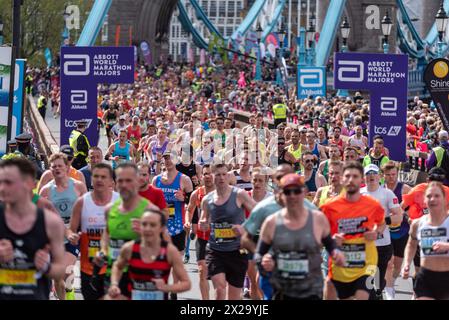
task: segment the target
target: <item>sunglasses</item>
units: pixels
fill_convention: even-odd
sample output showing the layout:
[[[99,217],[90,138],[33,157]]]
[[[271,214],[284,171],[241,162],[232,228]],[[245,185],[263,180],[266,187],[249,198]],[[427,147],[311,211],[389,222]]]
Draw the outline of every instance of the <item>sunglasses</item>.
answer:
[[[307,163],[314,163],[314,160],[312,159],[308,159],[303,162]]]
[[[283,190],[283,194],[287,196],[292,195],[290,194],[298,195],[302,193],[303,191],[303,189],[301,188],[295,188],[291,189],[287,189]]]

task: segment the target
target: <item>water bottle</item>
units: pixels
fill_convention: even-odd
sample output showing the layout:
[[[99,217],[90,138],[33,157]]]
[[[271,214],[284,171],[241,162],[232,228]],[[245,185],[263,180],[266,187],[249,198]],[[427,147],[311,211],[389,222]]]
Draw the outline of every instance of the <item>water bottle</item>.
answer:
[[[100,285],[100,277],[99,273],[102,268],[106,262],[105,256],[103,252],[99,252],[97,255],[100,259],[100,265],[98,265],[92,261],[93,267],[93,273],[89,284],[94,291],[98,291],[98,289]]]

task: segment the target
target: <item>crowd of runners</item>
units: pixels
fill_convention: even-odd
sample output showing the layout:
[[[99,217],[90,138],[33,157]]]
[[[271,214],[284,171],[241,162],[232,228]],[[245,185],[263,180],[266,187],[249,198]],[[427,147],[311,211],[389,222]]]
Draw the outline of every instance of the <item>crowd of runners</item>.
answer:
[[[250,81],[252,69],[237,61],[230,66],[192,66],[172,63],[153,68],[138,67],[134,85],[99,85],[98,110],[98,129],[108,148],[90,147],[86,166],[77,170],[71,165],[80,152],[68,144],[49,157],[49,168],[37,181],[35,165],[23,157],[8,157],[0,162],[0,299],[49,299],[51,294],[58,299],[74,300],[74,267],[79,260],[81,275],[81,292],[84,300],[113,299],[153,300],[177,299],[177,294],[191,290],[192,282],[184,266],[190,259],[190,242],[194,243],[202,299],[236,300],[347,299],[395,299],[395,282],[399,277],[412,278],[415,299],[449,299],[448,189],[447,184],[449,137],[433,107],[416,98],[408,107],[407,148],[429,153],[427,182],[410,186],[399,181],[399,163],[390,160],[382,136],[373,136],[372,148],[368,140],[369,100],[358,93],[349,97],[334,97],[297,100],[294,88],[287,92],[271,83]],[[29,94],[38,83],[41,96],[48,97],[57,117],[60,108],[58,81],[30,69]],[[236,121],[236,112],[250,111],[249,124]],[[246,82],[237,81],[242,70],[246,73]],[[267,118],[274,118],[275,127],[269,129]]]

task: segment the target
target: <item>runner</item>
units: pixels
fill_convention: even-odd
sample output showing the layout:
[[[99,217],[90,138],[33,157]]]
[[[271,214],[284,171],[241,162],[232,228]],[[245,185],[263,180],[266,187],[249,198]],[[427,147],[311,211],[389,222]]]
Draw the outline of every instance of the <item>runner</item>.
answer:
[[[349,162],[344,165],[342,183],[345,189],[345,195],[340,195],[325,203],[321,208],[330,222],[331,233],[336,240],[345,255],[346,263],[344,267],[338,267],[333,260],[329,274],[337,291],[338,299],[348,299],[367,300],[372,290],[370,278],[374,275],[377,267],[377,252],[375,244],[378,234],[382,234],[385,228],[383,208],[378,202],[369,196],[361,195],[360,188],[364,175],[363,166],[358,162]]]
[[[329,173],[329,185],[319,188],[317,192],[313,201],[313,204],[320,207],[328,201],[334,198],[339,195],[344,195],[344,189],[341,180],[342,173],[343,167],[343,163],[338,160],[334,160],[329,163],[328,169]],[[337,294],[334,286],[332,282],[328,276],[329,268],[329,256],[325,250],[322,250],[323,260],[322,267],[323,275],[325,279],[324,285],[323,300],[337,300]],[[338,146],[334,145],[335,146],[334,150],[339,150]]]
[[[164,213],[160,211],[146,210],[140,220],[140,224],[141,236],[139,240],[130,241],[124,244],[120,251],[118,259],[115,261],[112,269],[111,282],[108,292],[110,299],[120,298],[121,293],[121,289],[119,285],[125,268],[128,268],[129,281],[128,286],[128,291],[131,292],[131,300],[168,300],[168,294],[172,293],[176,294],[190,290],[191,286],[191,282],[184,267],[177,248],[172,244],[162,240],[162,236],[165,229],[165,217]],[[172,268],[174,277],[177,280],[174,284],[168,285],[168,279]]]
[[[373,164],[379,167],[380,167],[385,164],[389,161],[389,157],[384,154],[384,141],[382,137],[383,136],[377,135],[373,137],[373,143],[374,145],[371,151],[364,157],[363,162],[363,166],[365,167],[369,165],[369,164]]]
[[[22,158],[7,159],[0,162],[0,200],[4,203],[0,207],[0,275],[0,300],[48,300],[50,292],[50,279],[57,281],[64,278],[65,271],[64,260],[64,226],[60,218],[50,211],[45,209],[39,209],[31,202],[32,187],[35,181],[36,171],[33,164]]]
[[[85,179],[87,190],[90,190],[89,191],[93,189],[92,184],[91,178],[92,174],[92,168],[97,164],[101,163],[103,159],[103,154],[102,150],[98,147],[94,146],[89,149],[88,158],[88,165],[84,167],[79,170],[83,175]]]
[[[187,210],[188,214],[186,216],[184,228],[191,229],[196,233],[197,239],[195,243],[196,257],[198,268],[199,278],[199,286],[201,294],[202,300],[209,300],[209,285],[207,273],[206,256],[206,247],[209,238],[210,230],[204,231],[197,227],[199,216],[201,216],[201,203],[205,195],[206,195],[215,190],[215,186],[211,170],[211,166],[207,164],[203,166],[202,171],[203,181],[204,185],[193,191],[189,203]]]
[[[240,252],[240,232],[236,232],[244,220],[244,209],[251,211],[255,204],[253,199],[243,190],[229,185],[228,168],[223,164],[216,164],[212,168],[216,190],[204,197],[201,206],[202,210],[200,220],[200,229],[205,232],[210,228],[211,231],[206,250],[206,260],[208,268],[208,272],[214,286],[217,300],[240,300],[246,271],[248,266],[248,261],[246,255]]]
[[[366,150],[369,148],[368,138],[364,136],[363,135],[363,130],[362,126],[356,126],[355,129],[355,134],[350,137],[348,141],[348,145],[353,147],[357,150],[359,155],[359,159],[363,160],[364,159]]]
[[[320,300],[323,292],[323,280],[321,270],[321,247],[323,243],[337,265],[342,266],[345,261],[344,255],[337,249],[335,241],[331,238],[329,223],[325,216],[319,211],[307,210],[303,204],[305,196],[305,187],[304,178],[296,174],[288,174],[281,179],[280,185],[282,192],[280,198],[285,208],[267,218],[262,227],[258,244],[256,260],[260,266],[260,272],[273,272],[271,279],[274,291],[273,300]]]
[[[135,151],[136,150],[138,149],[140,140],[142,136],[141,128],[139,124],[139,117],[137,116],[133,116],[132,121],[132,122],[127,128],[127,138],[133,146]],[[137,163],[140,159],[140,154],[137,152],[135,152],[135,162]]]
[[[351,147],[347,147],[344,149],[343,158],[345,163],[347,162],[358,161],[359,156],[357,151],[355,148]]]
[[[326,160],[327,158],[325,147],[317,143],[316,135],[314,131],[310,129],[309,129],[306,134],[307,144],[307,150],[311,152],[312,152],[312,154],[316,156],[316,159],[314,169],[318,169],[318,165],[320,164],[321,160]]]
[[[113,135],[111,131],[113,127],[117,124],[117,121],[120,116],[119,112],[114,105],[110,104],[108,109],[104,112],[102,119],[103,123],[105,123],[105,125],[106,135],[108,139],[108,143],[107,146],[109,147],[111,144],[113,140]]]
[[[384,209],[386,225],[390,226],[399,226],[403,219],[403,213],[396,195],[390,190],[380,186],[380,175],[379,169],[375,164],[371,164],[364,168],[365,179],[367,186],[361,189],[361,194],[370,196],[379,201]],[[377,275],[379,283],[375,283],[377,297],[372,296],[373,299],[382,299],[382,292],[386,285],[385,276],[388,266],[388,264],[393,254],[393,247],[392,247],[389,228],[385,228],[382,235],[380,235],[376,241],[376,244],[378,256],[378,275]]]
[[[78,170],[73,167],[72,164],[74,157],[74,153],[73,148],[72,148],[68,145],[64,145],[60,147],[60,152],[66,155],[67,156],[68,164],[68,169],[67,173],[70,178],[74,179],[83,183],[86,184],[86,181],[84,175]],[[45,186],[54,179],[53,174],[52,176],[52,171],[50,169],[45,171],[43,175],[42,175],[38,185],[38,192],[40,192],[44,186]]]
[[[408,220],[408,216],[404,213],[403,219],[399,227],[394,227],[390,224],[390,235],[393,248],[393,256],[389,263],[386,275],[386,282],[385,293],[387,300],[394,300],[395,296],[395,282],[397,277],[399,277],[402,265],[405,249],[407,243],[409,230],[410,228]],[[411,189],[411,187],[404,183],[398,181],[398,176],[399,170],[397,166],[393,161],[388,161],[381,169],[385,179],[385,187],[393,191],[398,199],[399,203],[402,203],[402,195],[408,193]]]
[[[326,181],[324,177],[314,169],[316,158],[311,151],[304,151],[301,156],[302,164],[304,169],[302,173],[305,179],[306,189],[306,197],[310,202],[314,199],[316,192],[319,188],[326,185]]]
[[[413,221],[411,225],[410,236],[406,248],[404,266],[402,270],[403,279],[408,279],[410,272],[410,265],[417,249],[420,245],[421,256],[420,263],[421,267],[416,277],[416,281],[414,287],[415,295],[418,300],[449,300],[449,245],[448,241],[449,223],[445,190],[440,182],[430,182],[425,191],[425,203],[428,209],[429,214]]]
[[[285,160],[289,163],[290,163],[294,166],[294,170],[298,173],[301,169],[300,165],[303,148],[303,146],[300,142],[300,131],[297,129],[293,129],[292,133],[291,134],[291,145],[290,145],[286,148],[287,152],[285,156]]]
[[[159,209],[147,200],[138,195],[138,169],[136,165],[132,163],[121,163],[116,170],[116,186],[120,196],[119,200],[108,206],[105,211],[105,217],[106,227],[102,235],[101,242],[101,251],[103,256],[107,257],[108,262],[104,285],[105,292],[107,292],[111,283],[110,278],[112,265],[118,257],[121,248],[125,242],[137,239],[139,230],[139,220],[146,209],[155,210]],[[132,297],[128,287],[129,281],[127,269],[125,269],[119,283],[121,293],[123,300]],[[97,265],[101,261],[96,260]]]
[[[110,165],[102,163],[94,165],[92,172],[92,180],[93,186],[92,191],[85,194],[76,201],[74,205],[67,238],[68,238],[72,245],[80,245],[81,290],[84,300],[97,300],[105,295],[104,288],[104,275],[106,271],[106,266],[96,265],[94,261],[100,249],[100,244],[101,236],[105,228],[105,213],[106,206],[118,200],[120,194],[112,191],[113,179],[113,171]]]
[[[149,174],[150,167],[148,164],[141,162],[136,166],[138,166],[139,176],[139,195],[145,198],[158,207],[161,211],[165,212],[167,220],[169,216],[169,212],[167,208],[167,204],[165,200],[164,194],[162,190],[151,185],[150,178],[150,172]]]
[[[319,173],[323,175],[327,182],[328,180],[329,182],[328,172],[329,174],[329,165],[331,161],[337,161],[342,160],[341,151],[339,147],[337,145],[333,144],[328,147],[329,153],[329,159],[322,161],[319,166],[318,171]]]
[[[66,277],[55,282],[55,288],[57,296],[59,300],[74,300],[73,281],[66,281],[70,276],[72,280],[73,269],[79,254],[79,246],[71,244],[67,239],[68,233],[68,229],[74,204],[78,198],[87,192],[86,185],[67,176],[69,162],[66,155],[62,153],[56,153],[51,156],[49,160],[51,173],[54,179],[40,190],[39,196],[47,199],[53,204],[63,221],[66,227],[65,234],[66,237],[64,241],[65,247],[64,261],[65,267]]]
[[[112,166],[115,170],[118,166],[120,164],[131,161],[131,157],[135,160],[135,150],[134,146],[127,141],[127,130],[120,130],[119,137],[119,141],[116,142],[109,147],[105,157],[106,160],[109,160],[112,155]]]
[[[166,171],[157,176],[153,179],[152,184],[163,191],[165,199],[168,205],[169,217],[167,224],[168,231],[171,237],[172,242],[178,249],[183,256],[186,242],[186,232],[184,228],[185,204],[188,204],[193,188],[190,178],[177,170],[175,165],[171,159],[171,152],[167,149],[163,155],[163,159]],[[174,292],[171,296],[172,300],[176,300],[177,296]],[[178,279],[174,278],[176,282]]]
[[[249,163],[248,155],[248,151],[246,151],[243,156],[242,162],[239,163],[239,168],[238,170],[234,170],[232,175],[230,175],[230,185],[233,185],[237,187],[246,191],[251,191],[253,188],[251,171],[250,173],[251,166]],[[238,155],[236,157],[241,159],[242,156]]]

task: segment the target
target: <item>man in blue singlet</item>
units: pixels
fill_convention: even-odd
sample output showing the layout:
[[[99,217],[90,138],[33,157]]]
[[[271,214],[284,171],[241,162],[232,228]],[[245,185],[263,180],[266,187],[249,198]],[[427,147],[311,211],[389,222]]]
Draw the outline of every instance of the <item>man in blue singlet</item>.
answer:
[[[136,151],[133,145],[127,142],[127,134],[126,130],[121,129],[119,135],[119,140],[111,145],[108,149],[105,159],[109,160],[112,155],[112,166],[114,170],[119,164],[130,161],[135,158]]]

